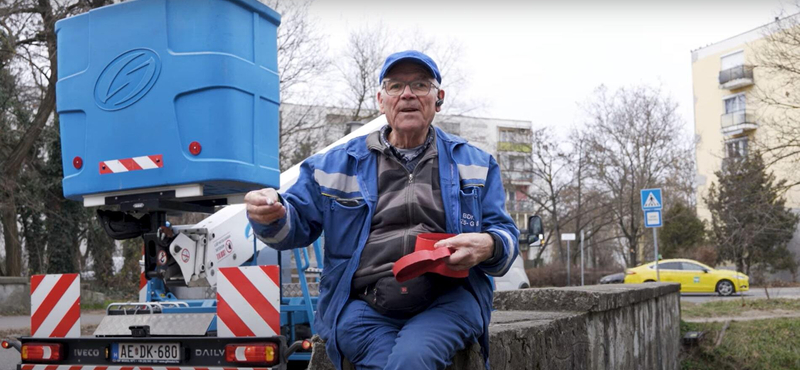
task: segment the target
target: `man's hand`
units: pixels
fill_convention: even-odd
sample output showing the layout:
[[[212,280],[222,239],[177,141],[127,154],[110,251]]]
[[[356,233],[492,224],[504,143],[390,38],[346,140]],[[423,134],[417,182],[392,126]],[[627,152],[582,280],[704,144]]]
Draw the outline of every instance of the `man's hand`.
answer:
[[[265,225],[269,224],[284,217],[286,213],[285,207],[279,201],[278,193],[273,188],[265,188],[260,190],[252,191],[246,194],[244,200],[249,218],[252,220]]]
[[[444,260],[446,265],[453,270],[457,271],[462,270],[467,270],[488,259],[493,255],[494,249],[494,239],[488,233],[463,233],[450,238],[439,241],[433,246],[436,248],[448,247],[456,250]]]

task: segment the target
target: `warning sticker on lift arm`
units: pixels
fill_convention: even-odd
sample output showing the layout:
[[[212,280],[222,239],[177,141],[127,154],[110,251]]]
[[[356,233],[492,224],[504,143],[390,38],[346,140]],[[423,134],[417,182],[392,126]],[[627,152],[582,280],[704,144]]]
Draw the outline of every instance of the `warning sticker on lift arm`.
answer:
[[[161,266],[165,265],[167,262],[167,255],[166,251],[162,250],[161,249],[158,253],[157,264]]]
[[[215,254],[217,261],[221,261],[231,255],[233,251],[232,242],[230,237],[230,233],[226,233],[221,237],[215,240],[214,245]]]

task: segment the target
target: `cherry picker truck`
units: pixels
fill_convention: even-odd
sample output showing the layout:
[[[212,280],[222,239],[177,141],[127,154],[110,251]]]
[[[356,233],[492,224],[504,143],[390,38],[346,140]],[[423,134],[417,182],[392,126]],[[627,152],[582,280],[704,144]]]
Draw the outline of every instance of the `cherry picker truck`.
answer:
[[[85,369],[285,369],[290,358],[307,359],[309,342],[296,339],[295,327],[306,325],[313,331],[313,299],[303,273],[312,269],[306,256],[296,250],[303,295],[295,298],[282,297],[286,264],[281,265],[281,258],[254,238],[242,204],[245,192],[266,187],[279,188],[279,82],[277,60],[277,30],[281,16],[256,0],[134,0],[103,7],[56,23],[58,50],[57,111],[60,122],[65,197],[95,208],[108,235],[117,240],[142,238],[144,244],[139,301],[112,303],[91,337],[80,337],[80,276],[76,274],[35,275],[31,279],[31,336],[1,342],[20,351],[22,360],[16,370]],[[167,218],[189,212],[211,215],[194,225],[172,225]],[[317,261],[321,261],[321,246],[316,243]]]

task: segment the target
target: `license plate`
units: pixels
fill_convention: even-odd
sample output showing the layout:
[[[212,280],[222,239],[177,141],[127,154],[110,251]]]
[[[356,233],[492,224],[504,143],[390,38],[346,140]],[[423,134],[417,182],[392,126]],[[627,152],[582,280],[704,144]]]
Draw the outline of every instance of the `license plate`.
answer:
[[[111,358],[112,362],[158,363],[179,363],[181,359],[181,349],[179,343],[147,343],[128,342],[124,343],[112,343]]]

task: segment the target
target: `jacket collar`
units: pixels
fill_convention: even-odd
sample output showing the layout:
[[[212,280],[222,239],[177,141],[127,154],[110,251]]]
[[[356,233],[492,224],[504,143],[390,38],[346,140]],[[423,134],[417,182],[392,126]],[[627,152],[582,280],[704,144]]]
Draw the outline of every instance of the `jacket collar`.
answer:
[[[346,151],[349,155],[354,157],[358,159],[361,159],[369,155],[370,151],[367,146],[367,137],[373,133],[371,133],[364,136],[358,137],[349,141],[345,144],[346,146]]]
[[[436,126],[433,127],[436,131],[436,135],[440,140],[454,144],[462,144],[467,142],[466,140],[457,136],[447,133]]]
[[[370,134],[350,140],[346,145],[346,150],[349,155],[359,159],[366,157],[371,153],[366,138],[372,134]],[[457,136],[449,134],[437,127],[438,126],[434,126],[436,141],[442,141],[449,144],[462,144],[467,142],[467,141]]]

